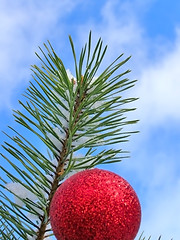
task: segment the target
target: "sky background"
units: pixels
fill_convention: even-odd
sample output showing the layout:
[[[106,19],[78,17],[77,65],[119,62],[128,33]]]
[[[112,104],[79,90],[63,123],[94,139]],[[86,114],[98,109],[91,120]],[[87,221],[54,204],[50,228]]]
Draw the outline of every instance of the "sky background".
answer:
[[[140,232],[144,231],[147,238],[150,234],[154,240],[162,233],[163,240],[180,239],[180,134],[180,13],[180,0],[158,0],[97,0],[63,0],[59,1],[37,0],[0,0],[0,130],[8,132],[7,125],[15,126],[12,114],[12,109],[20,109],[17,99],[22,99],[22,95],[28,86],[28,81],[32,80],[31,76],[30,65],[39,63],[34,53],[45,42],[50,41],[56,51],[62,59],[66,67],[73,71],[73,60],[67,35],[71,35],[78,51],[88,39],[90,29],[95,42],[100,36],[108,46],[108,51],[103,66],[104,66],[123,52],[126,56],[133,55],[127,66],[133,71],[128,77],[139,80],[134,89],[129,90],[129,95],[141,98],[134,104],[138,109],[131,117],[141,120],[136,127],[141,132],[131,137],[129,143],[124,146],[131,151],[131,158],[118,164],[105,166],[106,168],[119,174],[128,180],[138,194],[142,207],[142,220]],[[4,136],[0,131],[0,144],[4,142]]]

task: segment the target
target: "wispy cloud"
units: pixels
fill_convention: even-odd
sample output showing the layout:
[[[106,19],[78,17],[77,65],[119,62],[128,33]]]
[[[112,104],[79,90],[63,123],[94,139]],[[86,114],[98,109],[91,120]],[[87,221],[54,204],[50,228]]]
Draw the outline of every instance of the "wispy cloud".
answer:
[[[142,230],[144,230],[146,234],[152,235],[152,239],[157,239],[160,234],[162,234],[162,239],[168,240],[173,238],[174,239],[179,239],[179,230],[180,214],[179,216],[180,208],[180,204],[179,206],[180,198],[180,191],[179,193],[180,185],[180,179],[175,183],[177,184],[172,184],[175,182],[171,182],[171,184],[167,184],[168,181],[167,182],[165,178],[164,184],[164,189],[161,185],[161,188],[157,188],[155,192],[154,188],[153,191],[149,191],[148,198],[149,196],[149,200],[147,205],[144,209],[144,214],[143,212],[144,217],[142,226]],[[165,186],[166,183],[167,185]]]
[[[106,1],[100,12],[101,17],[97,22],[89,17],[87,21],[78,26],[78,38],[84,42],[87,38],[87,29],[92,29],[93,35],[97,39],[100,35],[109,46],[108,59],[109,62],[119,54],[125,51],[125,55],[132,55],[132,58],[130,62],[133,73],[134,76],[139,79],[138,86],[137,84],[135,95],[140,97],[138,104],[140,120],[147,120],[146,122],[148,126],[152,123],[157,124],[170,118],[175,118],[179,119],[180,115],[177,109],[180,108],[180,96],[179,92],[180,86],[180,69],[178,63],[180,55],[180,30],[176,28],[176,39],[170,44],[165,39],[163,44],[159,45],[159,37],[156,39],[149,39],[140,17],[147,9],[151,1],[148,1],[147,4],[143,4],[142,1]]]
[[[29,78],[30,73],[29,70],[30,64],[35,62],[34,52],[38,45],[42,45],[42,42],[48,39],[58,38],[62,36],[65,25],[62,22],[62,18],[72,11],[77,4],[79,4],[80,0],[73,1],[69,0],[59,1],[55,3],[51,1],[17,1],[1,0],[0,3],[0,65],[0,109],[12,105],[12,98],[15,94],[15,91],[21,86],[25,87],[26,82]],[[59,23],[60,27],[57,27]]]
[[[165,53],[163,57],[159,56],[157,60],[153,64],[151,61],[150,66],[143,68],[142,71],[138,88],[138,95],[141,96],[139,110],[142,112],[140,113],[143,123],[147,122],[149,126],[151,124],[156,125],[161,123],[165,123],[165,121],[174,119],[179,120],[180,118],[180,112],[176,110],[180,109],[180,96],[179,92],[180,86],[180,69],[178,64],[180,57],[180,37],[179,30],[177,30],[177,37],[175,42],[173,48]]]

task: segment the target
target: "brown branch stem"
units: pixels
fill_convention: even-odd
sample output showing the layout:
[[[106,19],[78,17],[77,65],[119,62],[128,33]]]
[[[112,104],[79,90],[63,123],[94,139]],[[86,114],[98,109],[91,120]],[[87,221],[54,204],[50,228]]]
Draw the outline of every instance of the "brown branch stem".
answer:
[[[54,179],[52,183],[50,192],[48,198],[48,204],[46,208],[46,213],[48,217],[48,220],[46,220],[46,215],[42,216],[41,224],[37,233],[37,236],[36,240],[42,240],[45,238],[46,228],[49,222],[49,219],[50,205],[54,195],[59,185],[59,176],[61,176],[64,172],[64,164],[67,159],[64,159],[67,153],[67,144],[69,136],[69,133],[70,129],[67,129],[66,132],[66,136],[64,140],[63,141],[62,149],[60,153],[58,164],[58,165],[55,172]],[[84,99],[86,95],[86,93],[85,92],[80,100],[79,95],[79,91],[78,93],[75,101],[74,110],[74,117],[80,105]],[[81,112],[79,112],[76,119],[74,124],[76,124],[78,122]]]

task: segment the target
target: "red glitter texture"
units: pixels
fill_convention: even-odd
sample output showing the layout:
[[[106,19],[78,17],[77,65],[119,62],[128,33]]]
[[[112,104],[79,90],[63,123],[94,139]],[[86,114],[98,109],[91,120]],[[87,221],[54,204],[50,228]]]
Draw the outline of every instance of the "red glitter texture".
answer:
[[[141,219],[141,207],[136,193],[126,180],[114,173],[109,171],[97,169],[92,169],[90,170],[85,170],[74,175],[67,179],[57,190],[52,200],[50,208],[50,219],[53,232],[58,240],[134,240],[139,228]]]

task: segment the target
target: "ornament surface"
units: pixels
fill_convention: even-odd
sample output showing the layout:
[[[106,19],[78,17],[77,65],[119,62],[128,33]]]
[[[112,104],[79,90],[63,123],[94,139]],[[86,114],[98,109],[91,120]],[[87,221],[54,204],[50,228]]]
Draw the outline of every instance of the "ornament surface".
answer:
[[[52,200],[50,208],[50,220],[53,232],[58,240],[130,240],[134,240],[139,228],[141,219],[141,207],[137,196],[135,192],[128,182],[118,175],[110,171],[97,169],[91,169],[82,171],[75,174],[62,183],[56,192]]]

